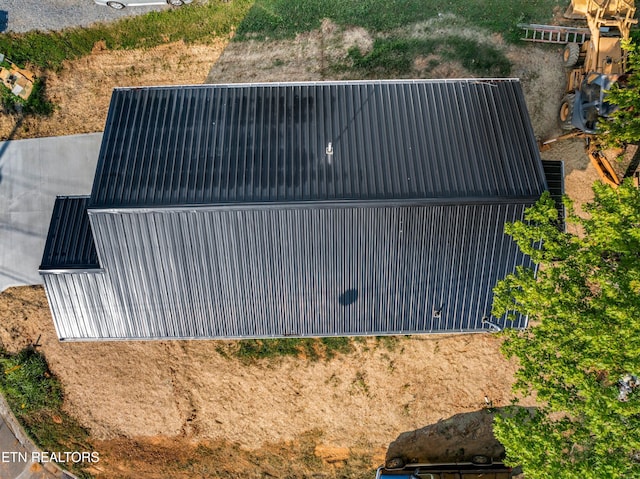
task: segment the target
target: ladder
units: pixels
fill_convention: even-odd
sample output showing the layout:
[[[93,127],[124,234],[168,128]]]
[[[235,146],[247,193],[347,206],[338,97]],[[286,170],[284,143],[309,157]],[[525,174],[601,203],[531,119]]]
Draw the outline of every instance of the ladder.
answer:
[[[590,30],[587,28],[581,28],[560,26],[532,24],[518,24],[518,27],[525,31],[522,40],[534,42],[562,44],[573,43],[583,44],[590,36]]]

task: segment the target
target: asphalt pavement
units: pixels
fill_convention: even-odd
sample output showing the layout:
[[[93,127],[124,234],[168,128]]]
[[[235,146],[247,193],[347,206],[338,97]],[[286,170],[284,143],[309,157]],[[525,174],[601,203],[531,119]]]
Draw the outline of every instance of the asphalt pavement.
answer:
[[[42,256],[54,203],[56,196],[86,195],[90,194],[101,141],[102,133],[0,142],[0,291],[4,291],[7,287],[38,284],[42,283],[38,270]]]
[[[92,0],[1,0],[0,5],[0,32],[24,32],[34,30],[46,31],[51,30],[60,30],[64,28],[89,25],[98,22],[107,22],[120,19],[129,16],[138,15],[171,7],[165,6],[137,7],[129,7],[119,11],[105,6],[95,4]]]

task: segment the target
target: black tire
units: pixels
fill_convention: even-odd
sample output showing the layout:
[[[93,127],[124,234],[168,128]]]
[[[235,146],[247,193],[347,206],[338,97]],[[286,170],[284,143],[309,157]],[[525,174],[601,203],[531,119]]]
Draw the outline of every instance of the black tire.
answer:
[[[125,5],[119,2],[115,1],[109,1],[106,5],[116,10],[121,10],[125,8]]]
[[[170,6],[178,7],[184,5],[184,0],[167,0],[167,4],[172,5]]]
[[[398,457],[394,457],[396,458],[389,459],[385,464],[385,469],[392,470],[396,470],[401,469],[405,466],[405,462],[402,458]]]
[[[565,67],[569,68],[574,66],[577,64],[580,57],[580,45],[576,43],[570,43],[566,45],[563,54],[563,60]]]
[[[575,94],[566,94],[563,98],[560,106],[558,120],[559,118],[559,125],[562,130],[567,131],[573,130],[572,120],[575,98]]]
[[[474,457],[473,455],[471,462],[475,465],[483,466],[486,465],[491,465],[492,461],[490,457],[483,455],[475,455]]]

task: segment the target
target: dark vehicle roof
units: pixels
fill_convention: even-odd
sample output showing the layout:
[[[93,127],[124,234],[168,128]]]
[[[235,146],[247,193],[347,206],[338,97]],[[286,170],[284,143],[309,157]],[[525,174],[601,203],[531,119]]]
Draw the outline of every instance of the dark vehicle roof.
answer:
[[[501,463],[495,463],[485,466],[468,463],[461,464],[410,464],[399,470],[390,470],[383,467],[379,468],[376,475],[376,479],[477,479],[508,479],[512,477],[510,468]]]

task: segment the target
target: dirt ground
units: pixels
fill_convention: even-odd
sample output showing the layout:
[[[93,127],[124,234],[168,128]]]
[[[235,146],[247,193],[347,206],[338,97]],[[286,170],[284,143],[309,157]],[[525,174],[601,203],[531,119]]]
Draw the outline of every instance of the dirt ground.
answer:
[[[61,343],[57,340],[42,287],[13,288],[0,295],[0,341],[12,352],[41,337],[41,350],[64,385],[66,409],[90,430],[102,459],[91,471],[99,478],[212,477],[368,477],[362,473],[383,462],[388,446],[404,432],[433,446],[433,435],[416,431],[459,413],[480,411],[490,402],[494,407],[508,405],[513,395],[510,390],[516,365],[499,354],[500,339],[488,334],[400,338],[389,347],[371,340],[357,344],[355,353],[313,363],[303,358],[266,361],[251,365],[220,355],[215,341],[165,342]],[[47,92],[59,107],[51,118],[39,121],[27,120],[16,129],[13,116],[0,115],[0,138],[20,138],[102,131],[113,86],[265,81],[345,79],[345,75],[332,68],[354,44],[365,52],[374,39],[363,29],[343,30],[326,21],[320,29],[290,41],[229,43],[222,41],[210,46],[170,44],[147,51],[109,52],[96,45],[92,56],[66,64],[61,71],[47,73]],[[557,136],[556,115],[564,80],[559,48],[505,46],[500,37],[471,30],[467,33],[502,47],[513,64],[513,76],[521,77],[536,136],[541,140]],[[542,157],[566,161],[566,192],[579,203],[591,199],[590,185],[597,177],[579,140],[558,143]],[[430,58],[418,58],[411,77],[471,77],[460,64],[443,60],[429,72]],[[431,23],[416,25],[407,34],[427,36],[445,33],[446,25]]]
[[[275,457],[287,450],[308,454],[311,468],[334,467],[365,456],[368,469],[383,462],[387,446],[402,433],[417,430],[458,413],[483,410],[487,399],[496,407],[509,404],[515,364],[504,359],[498,351],[500,339],[490,334],[410,337],[388,342],[357,342],[355,353],[314,362],[301,358],[266,360],[251,365],[219,353],[217,341],[62,343],[57,340],[42,287],[11,288],[0,295],[0,339],[7,350],[15,351],[38,339],[51,368],[64,384],[66,409],[90,430],[103,459],[94,470],[99,477],[127,477],[127,471],[136,471],[137,477],[153,477],[152,472],[167,467],[165,458],[197,457],[198,446],[214,450],[239,450],[242,457]],[[146,457],[157,453],[157,461],[151,459],[149,476],[140,475]],[[175,456],[162,453],[163,445],[172,445],[176,438]],[[114,476],[114,467],[124,475]],[[247,464],[241,461],[235,469],[242,468]]]

